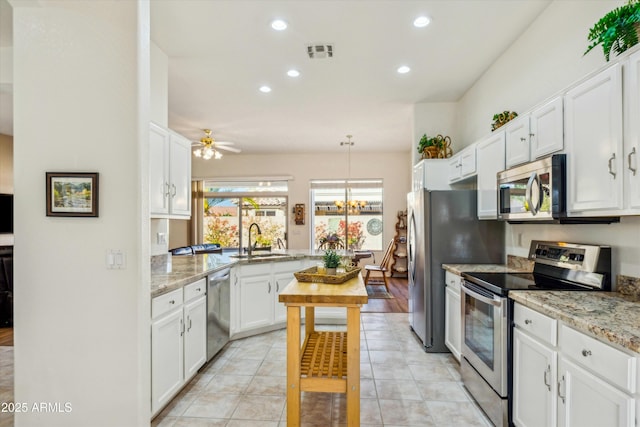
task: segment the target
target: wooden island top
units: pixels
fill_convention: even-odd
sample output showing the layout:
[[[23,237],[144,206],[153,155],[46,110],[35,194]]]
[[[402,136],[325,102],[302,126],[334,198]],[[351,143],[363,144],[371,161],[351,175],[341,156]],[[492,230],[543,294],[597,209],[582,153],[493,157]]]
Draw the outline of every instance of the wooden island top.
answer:
[[[355,304],[361,305],[368,302],[367,292],[361,274],[341,284],[329,284],[310,282],[300,282],[294,278],[279,295],[279,301],[289,305],[297,305],[324,304],[336,306],[337,305],[341,306]]]

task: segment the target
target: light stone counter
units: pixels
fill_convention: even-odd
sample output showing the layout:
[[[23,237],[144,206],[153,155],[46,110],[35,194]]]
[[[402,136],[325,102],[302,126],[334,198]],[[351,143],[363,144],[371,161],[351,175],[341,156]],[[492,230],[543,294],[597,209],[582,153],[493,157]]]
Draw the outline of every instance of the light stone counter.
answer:
[[[180,256],[160,255],[151,257],[151,284],[150,289],[152,298],[182,287],[221,269],[238,265],[272,262],[282,262],[305,258],[318,259],[322,258],[322,252],[289,250],[277,252],[278,256],[261,256],[259,252],[251,258],[239,258],[224,254],[207,254]]]
[[[443,264],[442,268],[457,275],[460,275],[464,272],[480,272],[499,273],[522,272],[532,272],[534,263],[525,258],[509,255],[507,256],[507,264]]]
[[[532,309],[564,322],[568,325],[582,332],[590,334],[603,341],[617,345],[640,354],[640,296],[628,295],[617,292],[565,291],[511,291],[508,297]]]

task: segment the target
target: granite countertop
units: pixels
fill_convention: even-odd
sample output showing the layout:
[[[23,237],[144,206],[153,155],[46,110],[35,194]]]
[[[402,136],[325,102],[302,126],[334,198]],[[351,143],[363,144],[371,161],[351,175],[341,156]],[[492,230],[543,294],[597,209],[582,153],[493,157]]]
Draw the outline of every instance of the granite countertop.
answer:
[[[460,275],[464,272],[480,272],[499,273],[522,272],[531,272],[533,269],[533,262],[526,258],[509,255],[507,257],[507,264],[442,264],[442,268],[457,275]]]
[[[285,251],[271,252],[271,256],[258,252],[251,258],[240,258],[231,256],[227,254],[207,254],[180,256],[160,255],[151,257],[151,284],[150,289],[152,298],[182,287],[200,279],[216,271],[236,265],[256,264],[258,263],[291,261],[302,258],[318,258],[322,257],[322,252],[289,250]]]
[[[640,295],[627,295],[617,292],[567,291],[513,291],[508,294],[512,299],[530,308],[557,319],[578,330],[594,336],[602,341],[612,343],[640,354]]]

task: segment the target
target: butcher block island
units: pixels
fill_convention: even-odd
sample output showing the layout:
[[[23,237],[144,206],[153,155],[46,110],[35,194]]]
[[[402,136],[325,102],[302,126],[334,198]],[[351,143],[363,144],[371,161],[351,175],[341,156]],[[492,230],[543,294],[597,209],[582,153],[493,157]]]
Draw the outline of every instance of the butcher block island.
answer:
[[[368,302],[367,292],[361,274],[341,284],[327,284],[311,282],[303,282],[293,279],[279,295],[279,301],[287,306],[287,426],[292,427],[300,426],[300,408],[301,392],[322,392],[345,393],[347,404],[347,424],[351,427],[360,425],[360,307]],[[322,331],[315,328],[315,307],[345,307],[347,311],[347,320],[346,331]],[[304,306],[305,312],[305,337],[301,348],[301,310]]]

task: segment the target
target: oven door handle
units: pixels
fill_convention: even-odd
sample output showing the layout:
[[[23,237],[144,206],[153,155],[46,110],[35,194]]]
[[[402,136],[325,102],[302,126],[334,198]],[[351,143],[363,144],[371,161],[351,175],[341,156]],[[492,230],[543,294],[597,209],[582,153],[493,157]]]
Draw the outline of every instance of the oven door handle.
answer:
[[[490,304],[497,307],[501,307],[503,303],[502,299],[496,295],[492,298],[487,297],[471,290],[470,288],[466,287],[463,282],[461,286],[465,293],[478,300],[485,303]]]

